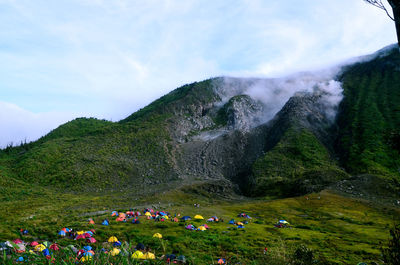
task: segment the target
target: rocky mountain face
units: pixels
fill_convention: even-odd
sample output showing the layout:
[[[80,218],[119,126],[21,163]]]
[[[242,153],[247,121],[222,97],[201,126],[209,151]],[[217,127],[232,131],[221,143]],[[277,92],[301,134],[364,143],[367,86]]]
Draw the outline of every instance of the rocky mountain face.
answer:
[[[236,193],[251,196],[263,196],[268,195],[289,196],[320,190],[360,173],[376,174],[380,177],[394,179],[398,177],[395,170],[398,159],[382,162],[375,160],[370,172],[358,172],[348,159],[354,152],[351,140],[358,127],[348,127],[354,117],[354,110],[358,113],[369,106],[359,104],[357,110],[349,109],[351,103],[346,99],[363,100],[366,94],[354,95],[358,91],[368,90],[367,85],[378,80],[375,74],[390,81],[390,76],[399,74],[399,53],[393,49],[381,56],[369,58],[366,62],[361,62],[320,72],[298,74],[284,78],[268,79],[220,77],[186,85],[173,91],[118,123],[114,123],[92,119],[79,119],[63,125],[36,142],[5,150],[0,153],[0,166],[7,168],[14,178],[50,187],[79,192],[83,188],[93,191],[138,189],[150,191],[180,188],[184,190],[201,190],[222,195]],[[376,142],[381,143],[385,154],[396,155],[395,140],[400,127],[400,117],[389,113],[382,116],[391,134],[393,145],[386,143],[386,130]],[[376,84],[370,97],[376,96],[378,112],[386,108],[387,97],[377,96],[380,85]],[[395,79],[396,85],[386,86],[396,98],[400,92],[400,80]],[[366,128],[371,128],[361,118],[356,120]],[[367,75],[359,83],[364,71]],[[361,152],[362,142],[356,146]]]

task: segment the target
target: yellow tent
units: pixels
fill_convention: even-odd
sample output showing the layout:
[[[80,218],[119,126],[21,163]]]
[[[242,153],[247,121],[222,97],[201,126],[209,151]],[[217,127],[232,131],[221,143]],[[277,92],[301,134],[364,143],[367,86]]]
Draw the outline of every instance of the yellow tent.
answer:
[[[145,215],[146,216],[151,216],[151,213],[150,212],[146,212]]]
[[[169,217],[165,215],[165,216],[162,217],[165,218],[167,221],[169,218]]]
[[[113,257],[114,256],[118,255],[121,251],[121,250],[117,248],[113,248],[110,253]]]
[[[83,263],[83,262],[92,260],[93,257],[89,255],[87,256],[85,256],[80,259],[80,262]]]
[[[152,253],[148,252],[143,255],[142,259],[155,259],[155,255]]]
[[[133,258],[131,259],[143,259],[144,254],[139,250],[138,250],[134,252],[131,257]]]
[[[194,219],[196,219],[200,220],[201,218],[201,220],[204,219],[201,215],[196,215],[195,214]]]
[[[85,231],[78,231],[76,232],[78,236],[79,235],[86,233],[85,232]]]
[[[237,225],[245,225],[241,222],[237,222]]]
[[[118,241],[118,240],[115,236],[111,236],[108,240],[109,243],[113,243]]]
[[[36,245],[34,248],[35,251],[40,252],[41,252],[45,249],[47,248],[42,244],[38,244],[40,245]]]
[[[198,230],[203,231],[207,230],[204,226],[200,226],[199,225]]]
[[[160,238],[161,240],[162,236],[160,233],[155,233],[153,236],[153,237]]]

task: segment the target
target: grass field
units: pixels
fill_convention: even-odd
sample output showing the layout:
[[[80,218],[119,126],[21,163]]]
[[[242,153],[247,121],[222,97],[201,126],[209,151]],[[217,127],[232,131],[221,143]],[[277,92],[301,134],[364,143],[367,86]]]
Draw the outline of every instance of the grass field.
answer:
[[[374,261],[380,263],[380,247],[387,242],[389,231],[395,221],[400,219],[400,210],[376,206],[370,203],[343,197],[328,191],[300,197],[272,200],[252,200],[222,201],[204,197],[200,198],[179,191],[175,191],[148,198],[128,198],[113,194],[106,196],[64,194],[60,195],[46,194],[22,197],[18,200],[3,202],[0,207],[0,241],[20,239],[19,228],[29,229],[29,235],[23,236],[23,240],[29,242],[35,240],[49,240],[63,246],[71,245],[82,246],[87,244],[60,237],[56,234],[63,226],[79,230],[95,229],[98,243],[92,244],[97,254],[102,247],[111,247],[103,244],[110,236],[115,235],[121,241],[126,241],[126,248],[130,255],[137,243],[141,242],[150,247],[157,257],[176,251],[185,256],[190,264],[215,264],[218,258],[224,258],[231,264],[288,264],[293,252],[302,244],[311,249],[317,260],[322,264],[356,264],[361,261],[368,262]],[[140,217],[141,224],[135,225],[129,221],[125,223],[117,222],[110,216],[111,210],[124,211],[131,209],[141,209],[152,206],[167,211],[172,215],[177,214],[193,216],[198,213],[207,218],[214,215],[222,218],[225,222],[209,223],[210,229],[203,232],[186,230],[183,222],[175,223],[170,221],[158,222]],[[114,257],[96,254],[93,263],[136,264],[129,256]],[[236,216],[243,211],[252,217],[251,222],[242,229],[238,229],[233,225],[229,225],[228,221],[233,218],[237,221],[244,220]],[[57,264],[73,264],[65,257],[74,255],[64,251],[55,254]],[[274,224],[280,219],[285,219],[290,222],[292,228],[275,228]],[[48,263],[44,257],[31,257],[30,261],[37,260],[35,264]],[[11,257],[3,257],[3,263],[10,263],[23,253]],[[110,221],[110,226],[103,226],[99,223],[107,217]],[[157,231],[163,235],[162,240],[151,237]],[[96,224],[88,225],[87,218],[93,218]],[[187,222],[198,226],[204,222],[193,221]],[[201,203],[199,208],[194,208],[193,203]],[[267,254],[262,253],[265,247],[269,248]],[[162,264],[166,262],[154,261]]]

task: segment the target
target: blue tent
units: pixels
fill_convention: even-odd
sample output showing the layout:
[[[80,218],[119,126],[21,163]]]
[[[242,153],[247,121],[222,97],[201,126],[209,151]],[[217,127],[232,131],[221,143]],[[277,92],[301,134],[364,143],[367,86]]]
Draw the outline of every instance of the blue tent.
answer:
[[[62,236],[66,236],[66,234],[64,230],[62,230],[58,232],[58,235]]]
[[[113,247],[114,246],[116,247],[121,246],[121,242],[119,241],[117,241],[113,243]]]
[[[242,225],[240,225],[236,228],[244,228],[244,226]]]
[[[235,224],[235,220],[233,219],[232,218],[229,222],[229,224]]]
[[[82,255],[87,256],[93,256],[93,253],[89,252],[86,252]]]
[[[104,225],[108,226],[109,224],[108,220],[106,218],[102,223],[102,225]]]
[[[191,217],[189,216],[184,216],[180,219],[184,221],[191,220]]]
[[[49,250],[49,248],[48,250],[47,248],[43,250],[42,253],[44,256],[50,256],[51,254]]]
[[[86,246],[82,248],[86,251],[88,251],[92,250],[92,247],[91,246]]]

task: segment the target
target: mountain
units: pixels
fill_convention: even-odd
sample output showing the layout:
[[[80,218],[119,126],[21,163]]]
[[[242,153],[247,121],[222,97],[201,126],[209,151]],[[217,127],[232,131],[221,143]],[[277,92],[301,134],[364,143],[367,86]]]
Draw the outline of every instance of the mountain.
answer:
[[[164,96],[119,122],[112,122],[90,118],[80,118],[62,125],[37,141],[5,149],[0,152],[0,174],[16,183],[29,183],[28,187],[50,188],[54,190],[79,193],[86,192],[125,191],[134,194],[179,189],[189,192],[199,192],[224,196],[239,194],[250,196],[292,196],[321,190],[327,187],[336,187],[344,181],[356,181],[368,175],[388,183],[394,193],[399,192],[400,146],[400,58],[398,50],[389,48],[357,61],[320,72],[300,73],[284,78],[267,79],[219,77],[183,86]]]

